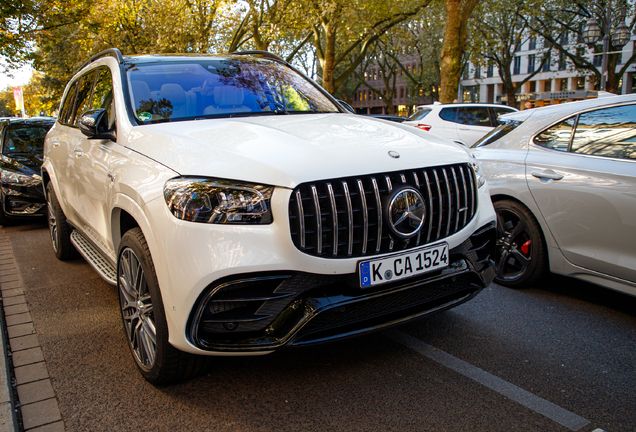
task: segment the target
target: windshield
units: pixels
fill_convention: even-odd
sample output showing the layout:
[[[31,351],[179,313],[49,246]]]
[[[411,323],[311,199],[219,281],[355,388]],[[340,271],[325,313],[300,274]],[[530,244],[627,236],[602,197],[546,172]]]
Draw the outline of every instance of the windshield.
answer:
[[[498,126],[483,137],[472,146],[472,148],[482,147],[490,144],[496,141],[511,132],[519,126],[523,121],[518,121],[499,119],[500,125]]]
[[[16,154],[30,153],[34,152],[38,153],[42,153],[45,136],[54,123],[23,124],[12,124],[7,128],[2,153],[9,156]]]
[[[337,106],[313,84],[290,68],[272,61],[257,59],[243,58],[239,59],[218,59],[131,65],[127,71],[129,90],[135,116],[141,124],[197,118],[296,113],[340,112]]]

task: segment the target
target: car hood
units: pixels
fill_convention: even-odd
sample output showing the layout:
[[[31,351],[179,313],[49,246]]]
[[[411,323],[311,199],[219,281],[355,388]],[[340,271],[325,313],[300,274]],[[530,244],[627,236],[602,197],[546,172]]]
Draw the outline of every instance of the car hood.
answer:
[[[42,154],[29,153],[27,154],[12,154],[11,157],[4,155],[0,155],[0,169],[12,172],[21,173],[27,175],[39,174],[39,169],[42,164]]]
[[[415,128],[385,121],[345,114],[291,114],[284,115],[223,119],[212,119],[138,126],[133,128],[129,141],[131,148],[157,161],[184,176],[207,176],[292,187],[307,181],[394,171],[469,161],[470,157],[466,150],[443,138],[427,135]],[[399,158],[391,157],[388,152],[398,152]]]

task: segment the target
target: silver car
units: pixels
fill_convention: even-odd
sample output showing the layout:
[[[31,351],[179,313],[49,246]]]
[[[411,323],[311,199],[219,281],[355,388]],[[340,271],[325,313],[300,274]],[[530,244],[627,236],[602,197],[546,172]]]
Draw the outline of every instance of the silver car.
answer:
[[[490,191],[498,217],[498,233],[495,282],[506,286],[517,287],[535,283],[548,271],[581,279],[636,296],[636,94],[619,96],[610,96],[528,110],[500,117],[503,123],[473,146],[473,153],[480,162],[490,186]]]

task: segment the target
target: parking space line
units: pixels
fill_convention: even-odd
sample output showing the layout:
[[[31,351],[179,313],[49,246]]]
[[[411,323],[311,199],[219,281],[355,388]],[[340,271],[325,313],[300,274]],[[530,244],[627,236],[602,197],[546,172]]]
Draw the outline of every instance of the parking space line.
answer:
[[[423,342],[403,332],[395,330],[390,330],[382,333],[387,337],[471,379],[548,418],[575,432],[591,422],[546,400],[539,397],[487,372]]]

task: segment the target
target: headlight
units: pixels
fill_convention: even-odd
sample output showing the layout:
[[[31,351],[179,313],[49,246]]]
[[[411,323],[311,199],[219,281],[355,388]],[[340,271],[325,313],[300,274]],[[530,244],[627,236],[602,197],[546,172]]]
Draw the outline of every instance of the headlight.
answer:
[[[176,178],[166,182],[164,189],[164,198],[172,214],[179,219],[195,222],[223,224],[268,224],[272,222],[272,216],[270,208],[270,202],[274,187],[213,178]]]
[[[38,174],[30,175],[23,174],[1,170],[1,182],[7,184],[12,184],[24,186],[36,186],[41,184],[41,178]]]
[[[486,181],[485,176],[484,176],[480,165],[477,159],[473,154],[472,157],[472,161],[471,165],[473,169],[475,172],[478,184],[478,188],[480,188],[485,185]]]

